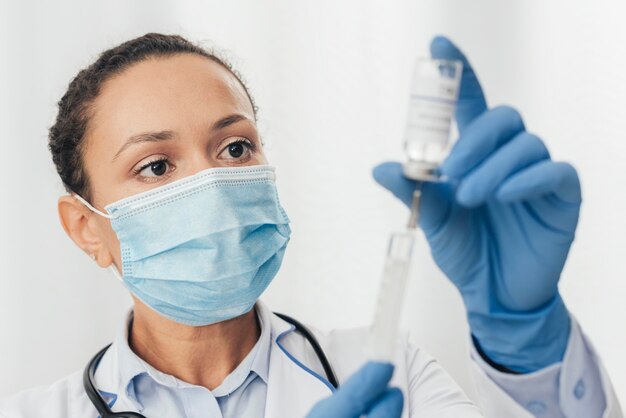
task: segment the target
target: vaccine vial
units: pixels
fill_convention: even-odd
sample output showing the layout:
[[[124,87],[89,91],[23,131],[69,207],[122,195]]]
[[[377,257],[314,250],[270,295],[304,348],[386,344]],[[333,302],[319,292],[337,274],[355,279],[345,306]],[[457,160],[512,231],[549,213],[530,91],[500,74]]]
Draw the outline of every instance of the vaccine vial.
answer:
[[[405,150],[407,158],[403,168],[405,176],[414,180],[429,181],[435,181],[440,180],[439,167],[450,151],[450,135],[459,93],[462,71],[462,62],[451,60],[442,60],[426,58],[418,58],[415,65],[412,82],[407,121],[405,132]]]

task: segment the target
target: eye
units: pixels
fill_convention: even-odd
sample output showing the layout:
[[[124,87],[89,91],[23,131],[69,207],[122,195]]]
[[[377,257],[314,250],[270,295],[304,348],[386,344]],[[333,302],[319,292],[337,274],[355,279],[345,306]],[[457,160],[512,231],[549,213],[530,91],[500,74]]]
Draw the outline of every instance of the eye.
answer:
[[[135,169],[136,174],[142,177],[160,177],[166,174],[170,171],[170,164],[167,158],[162,157],[148,162],[148,163],[141,165],[136,171]]]
[[[250,156],[251,152],[255,150],[255,145],[250,141],[244,138],[240,138],[229,143],[220,153],[218,157],[226,159],[244,159]]]

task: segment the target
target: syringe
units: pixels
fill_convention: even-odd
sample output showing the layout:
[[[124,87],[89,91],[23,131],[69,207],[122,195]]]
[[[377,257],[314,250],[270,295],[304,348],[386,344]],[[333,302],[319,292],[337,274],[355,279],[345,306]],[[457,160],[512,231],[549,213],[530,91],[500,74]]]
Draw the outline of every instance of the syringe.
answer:
[[[368,346],[370,359],[389,362],[393,361],[400,317],[401,316],[405,291],[410,268],[417,227],[419,219],[419,206],[421,195],[421,183],[417,183],[413,196],[410,215],[407,230],[402,232],[393,233],[390,239],[373,322],[370,331],[370,340]]]
[[[403,172],[406,177],[418,181],[412,200],[410,217],[406,231],[397,233],[391,235],[373,322],[370,330],[369,355],[372,360],[393,361],[397,336],[418,222],[422,181],[441,181],[439,167],[449,152],[451,128],[459,93],[462,73],[462,62],[428,59],[417,59],[413,77],[405,135],[405,150],[407,158],[403,167]]]

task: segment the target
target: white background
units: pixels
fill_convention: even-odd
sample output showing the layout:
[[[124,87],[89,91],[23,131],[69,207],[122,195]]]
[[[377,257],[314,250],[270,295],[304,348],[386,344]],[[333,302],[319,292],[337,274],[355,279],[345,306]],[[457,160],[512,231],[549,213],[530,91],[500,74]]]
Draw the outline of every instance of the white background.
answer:
[[[47,130],[56,115],[55,105],[71,78],[101,51],[131,37],[154,31],[183,34],[195,41],[210,41],[225,51],[244,74],[261,109],[260,124],[272,163],[277,166],[282,200],[293,222],[293,237],[283,267],[264,299],[273,307],[322,328],[364,325],[371,319],[388,233],[405,225],[406,210],[370,178],[371,167],[381,160],[402,158],[401,140],[412,60],[425,53],[432,35],[449,34],[469,55],[486,90],[490,105],[509,103],[520,109],[530,130],[545,139],[555,158],[572,161],[581,173],[585,198],[578,236],[561,282],[564,298],[600,351],[622,401],[626,403],[626,303],[626,214],[625,180],[626,130],[626,27],[621,2],[581,1],[426,0],[418,1],[171,1],[67,1],[39,2],[0,0],[0,129],[2,153],[0,184],[0,396],[35,385],[47,384],[82,367],[96,350],[111,340],[129,304],[129,297],[112,276],[100,270],[66,238],[56,218],[56,198],[63,192],[47,151]],[[467,330],[460,298],[431,261],[424,241],[419,247],[403,321],[416,342],[438,357],[465,388],[471,391],[467,373]]]

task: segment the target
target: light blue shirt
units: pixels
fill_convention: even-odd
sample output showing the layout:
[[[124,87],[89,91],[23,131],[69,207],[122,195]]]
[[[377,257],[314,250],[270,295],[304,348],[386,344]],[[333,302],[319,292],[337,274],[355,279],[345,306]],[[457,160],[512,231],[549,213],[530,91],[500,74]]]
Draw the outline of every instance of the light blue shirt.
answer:
[[[114,345],[118,355],[120,378],[128,396],[135,404],[137,410],[148,418],[156,417],[223,418],[262,417],[265,411],[271,342],[271,326],[269,318],[265,318],[257,312],[261,329],[260,338],[247,356],[224,380],[220,386],[211,391],[204,387],[193,385],[159,371],[145,362],[132,351],[128,343],[128,332],[132,317],[119,332]]]

